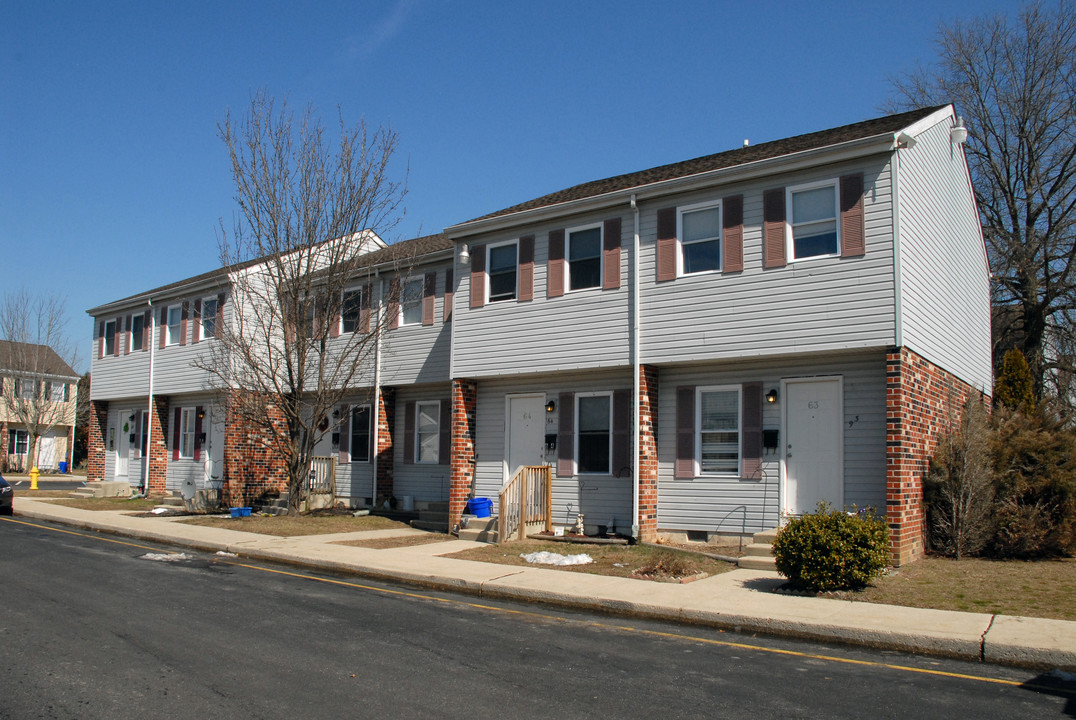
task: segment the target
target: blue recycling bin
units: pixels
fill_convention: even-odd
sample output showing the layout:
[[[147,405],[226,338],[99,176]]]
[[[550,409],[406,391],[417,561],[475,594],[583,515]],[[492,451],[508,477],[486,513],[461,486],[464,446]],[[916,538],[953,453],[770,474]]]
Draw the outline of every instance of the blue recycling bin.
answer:
[[[59,470],[60,474],[68,474],[68,463],[65,461],[60,461],[59,464]]]
[[[491,517],[492,500],[489,498],[482,498],[473,498],[468,501],[465,511],[479,518]]]

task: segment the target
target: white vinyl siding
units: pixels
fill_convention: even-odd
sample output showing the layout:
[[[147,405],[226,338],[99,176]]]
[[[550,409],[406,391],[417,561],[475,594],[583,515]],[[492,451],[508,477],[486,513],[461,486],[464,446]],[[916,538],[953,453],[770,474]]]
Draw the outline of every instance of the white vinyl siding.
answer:
[[[445,501],[449,499],[450,479],[450,464],[445,464],[405,462],[404,452],[405,414],[408,402],[424,402],[436,399],[443,403],[450,403],[450,387],[446,384],[437,386],[398,386],[395,398],[395,429],[393,451],[394,458],[393,477],[393,492],[396,497],[412,496],[416,502]],[[361,484],[354,484],[353,495],[361,497],[368,496],[370,485],[369,474],[363,474]],[[377,463],[358,467],[371,467]]]

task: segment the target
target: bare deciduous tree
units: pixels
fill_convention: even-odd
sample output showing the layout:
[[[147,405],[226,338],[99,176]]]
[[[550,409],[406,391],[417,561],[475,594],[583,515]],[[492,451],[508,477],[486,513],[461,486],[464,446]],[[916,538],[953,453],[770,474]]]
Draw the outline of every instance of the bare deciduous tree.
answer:
[[[288,476],[290,514],[298,513],[316,442],[336,423],[331,414],[356,382],[367,385],[376,341],[389,319],[374,310],[380,299],[372,297],[373,284],[363,280],[361,267],[364,254],[383,248],[378,237],[396,227],[405,186],[390,177],[390,161],[398,143],[397,134],[383,127],[371,131],[364,122],[349,128],[340,120],[339,138],[333,143],[310,108],[297,121],[284,102],[277,108],[264,91],[252,98],[251,107],[238,123],[229,115],[218,128],[232,162],[238,212],[231,234],[221,225],[219,244],[222,263],[230,269],[232,307],[228,322],[218,321],[211,353],[198,363],[226,395],[233,418],[258,429],[268,451],[283,462]],[[341,333],[340,316],[348,326]]]
[[[21,424],[28,434],[27,468],[36,466],[38,459],[38,441],[58,425],[71,425],[74,421],[73,401],[75,389],[72,385],[73,367],[77,360],[77,352],[65,333],[66,314],[64,298],[47,294],[36,295],[24,289],[5,295],[0,310],[0,369],[3,414],[8,421]]]
[[[966,121],[969,133],[966,148],[993,273],[993,299],[1000,326],[995,330],[995,361],[1015,344],[1024,353],[1036,380],[1036,395],[1041,398],[1056,378],[1071,376],[1076,322],[1076,108],[1076,7],[1066,0],[1049,9],[1037,2],[1024,8],[1015,23],[1002,16],[960,21],[938,29],[938,66],[905,75],[893,81],[898,98],[890,109],[953,102]]]

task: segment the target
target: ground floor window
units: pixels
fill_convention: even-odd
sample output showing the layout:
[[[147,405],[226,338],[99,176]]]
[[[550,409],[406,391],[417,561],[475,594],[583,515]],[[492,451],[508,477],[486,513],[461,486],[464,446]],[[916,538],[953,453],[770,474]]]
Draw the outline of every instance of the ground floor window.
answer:
[[[608,474],[612,471],[610,466],[612,439],[612,393],[577,394],[577,445],[578,473]]]
[[[195,426],[196,412],[196,408],[184,408],[181,415],[180,430],[180,451],[179,456],[182,458],[192,458],[194,453]]]
[[[351,426],[351,462],[370,462],[371,426],[371,412],[369,404],[352,409]]]
[[[13,430],[9,430],[8,453],[15,455],[26,455],[28,452],[28,431],[24,430]]]
[[[698,464],[702,473],[739,474],[740,452],[740,388],[736,385],[731,387],[704,387],[698,389],[697,414],[696,426],[698,435],[696,445],[699,450]]]
[[[415,432],[416,462],[423,463],[439,463],[440,431],[440,401],[416,402],[416,419]]]

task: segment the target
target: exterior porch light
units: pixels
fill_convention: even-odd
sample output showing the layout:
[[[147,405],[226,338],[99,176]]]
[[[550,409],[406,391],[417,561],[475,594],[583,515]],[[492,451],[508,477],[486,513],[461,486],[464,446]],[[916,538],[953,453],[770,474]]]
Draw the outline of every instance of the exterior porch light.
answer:
[[[461,264],[466,265],[470,263],[470,256],[467,244],[463,244],[459,256],[459,260]]]
[[[769,391],[765,397],[768,404],[773,404],[777,401],[778,397],[778,392],[776,388],[774,388]]]
[[[556,405],[555,401],[551,400],[546,404],[546,412],[551,413],[555,411]]]

